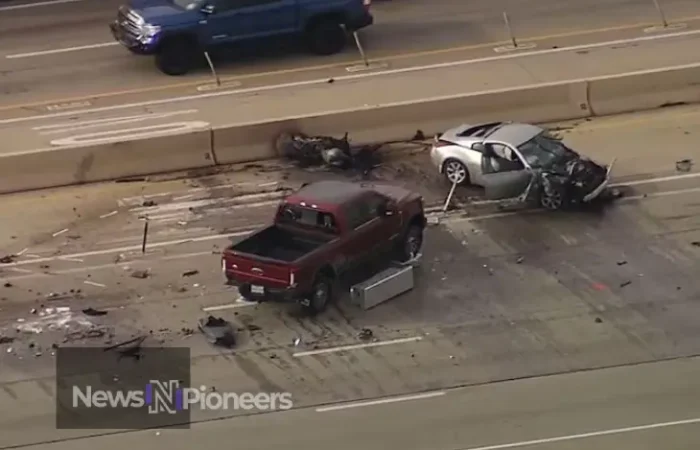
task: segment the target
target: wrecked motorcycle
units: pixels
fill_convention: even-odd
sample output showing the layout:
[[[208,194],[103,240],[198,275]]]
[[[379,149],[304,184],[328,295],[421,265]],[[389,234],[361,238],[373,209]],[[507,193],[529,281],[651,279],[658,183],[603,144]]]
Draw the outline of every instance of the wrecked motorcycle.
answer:
[[[366,173],[377,165],[375,158],[375,153],[382,145],[367,145],[356,148],[350,146],[347,131],[341,139],[328,136],[308,136],[301,133],[283,133],[276,140],[275,147],[279,155],[297,162],[301,167],[324,166],[346,170],[352,168],[359,169]]]

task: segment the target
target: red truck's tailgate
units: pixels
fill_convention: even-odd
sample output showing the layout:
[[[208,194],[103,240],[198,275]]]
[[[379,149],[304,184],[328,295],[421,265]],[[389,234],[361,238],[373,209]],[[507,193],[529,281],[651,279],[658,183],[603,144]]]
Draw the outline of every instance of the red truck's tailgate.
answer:
[[[241,254],[228,250],[224,252],[223,259],[224,269],[226,273],[240,283],[258,284],[266,287],[283,288],[288,286],[294,281],[291,278],[291,268],[283,263],[277,263],[270,261],[263,261],[258,258],[248,258],[245,254]]]

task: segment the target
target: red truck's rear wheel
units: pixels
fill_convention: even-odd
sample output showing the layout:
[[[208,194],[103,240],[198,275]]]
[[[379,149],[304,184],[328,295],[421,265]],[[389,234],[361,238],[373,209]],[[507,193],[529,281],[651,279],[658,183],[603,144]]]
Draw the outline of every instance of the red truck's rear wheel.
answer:
[[[420,252],[423,242],[423,227],[416,225],[411,225],[407,231],[399,245],[398,252],[398,257],[401,262],[409,261],[415,258]]]
[[[305,308],[313,313],[319,313],[326,309],[327,305],[332,302],[333,294],[333,282],[331,278],[320,274],[316,279],[308,298],[309,304]]]

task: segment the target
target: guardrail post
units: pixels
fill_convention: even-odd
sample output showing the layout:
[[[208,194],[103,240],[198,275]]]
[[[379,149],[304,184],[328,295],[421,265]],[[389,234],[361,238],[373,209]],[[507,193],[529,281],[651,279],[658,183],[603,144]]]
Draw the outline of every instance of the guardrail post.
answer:
[[[506,30],[509,36],[511,41],[514,48],[517,49],[518,47],[517,41],[515,37],[511,26],[510,23],[508,15],[506,11],[503,11],[503,19],[505,24]]]
[[[652,0],[659,15],[664,29],[668,27],[668,23],[666,19],[665,15],[658,1],[659,0]]]
[[[204,50],[204,55],[207,62],[214,78],[215,78],[216,85],[220,87],[221,83],[218,75],[216,71],[213,63],[208,52]]]

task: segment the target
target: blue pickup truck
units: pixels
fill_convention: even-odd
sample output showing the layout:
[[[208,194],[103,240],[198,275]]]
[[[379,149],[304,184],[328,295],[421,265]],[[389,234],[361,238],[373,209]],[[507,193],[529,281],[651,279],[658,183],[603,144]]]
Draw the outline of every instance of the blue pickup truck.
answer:
[[[144,55],[154,55],[157,67],[165,74],[174,76],[187,74],[204,56],[204,52],[218,46],[292,35],[302,36],[311,52],[321,55],[335,54],[343,50],[347,41],[347,33],[369,26],[374,22],[370,10],[371,0],[131,0],[128,4],[119,8],[117,19],[109,25],[114,38],[133,53]]]

